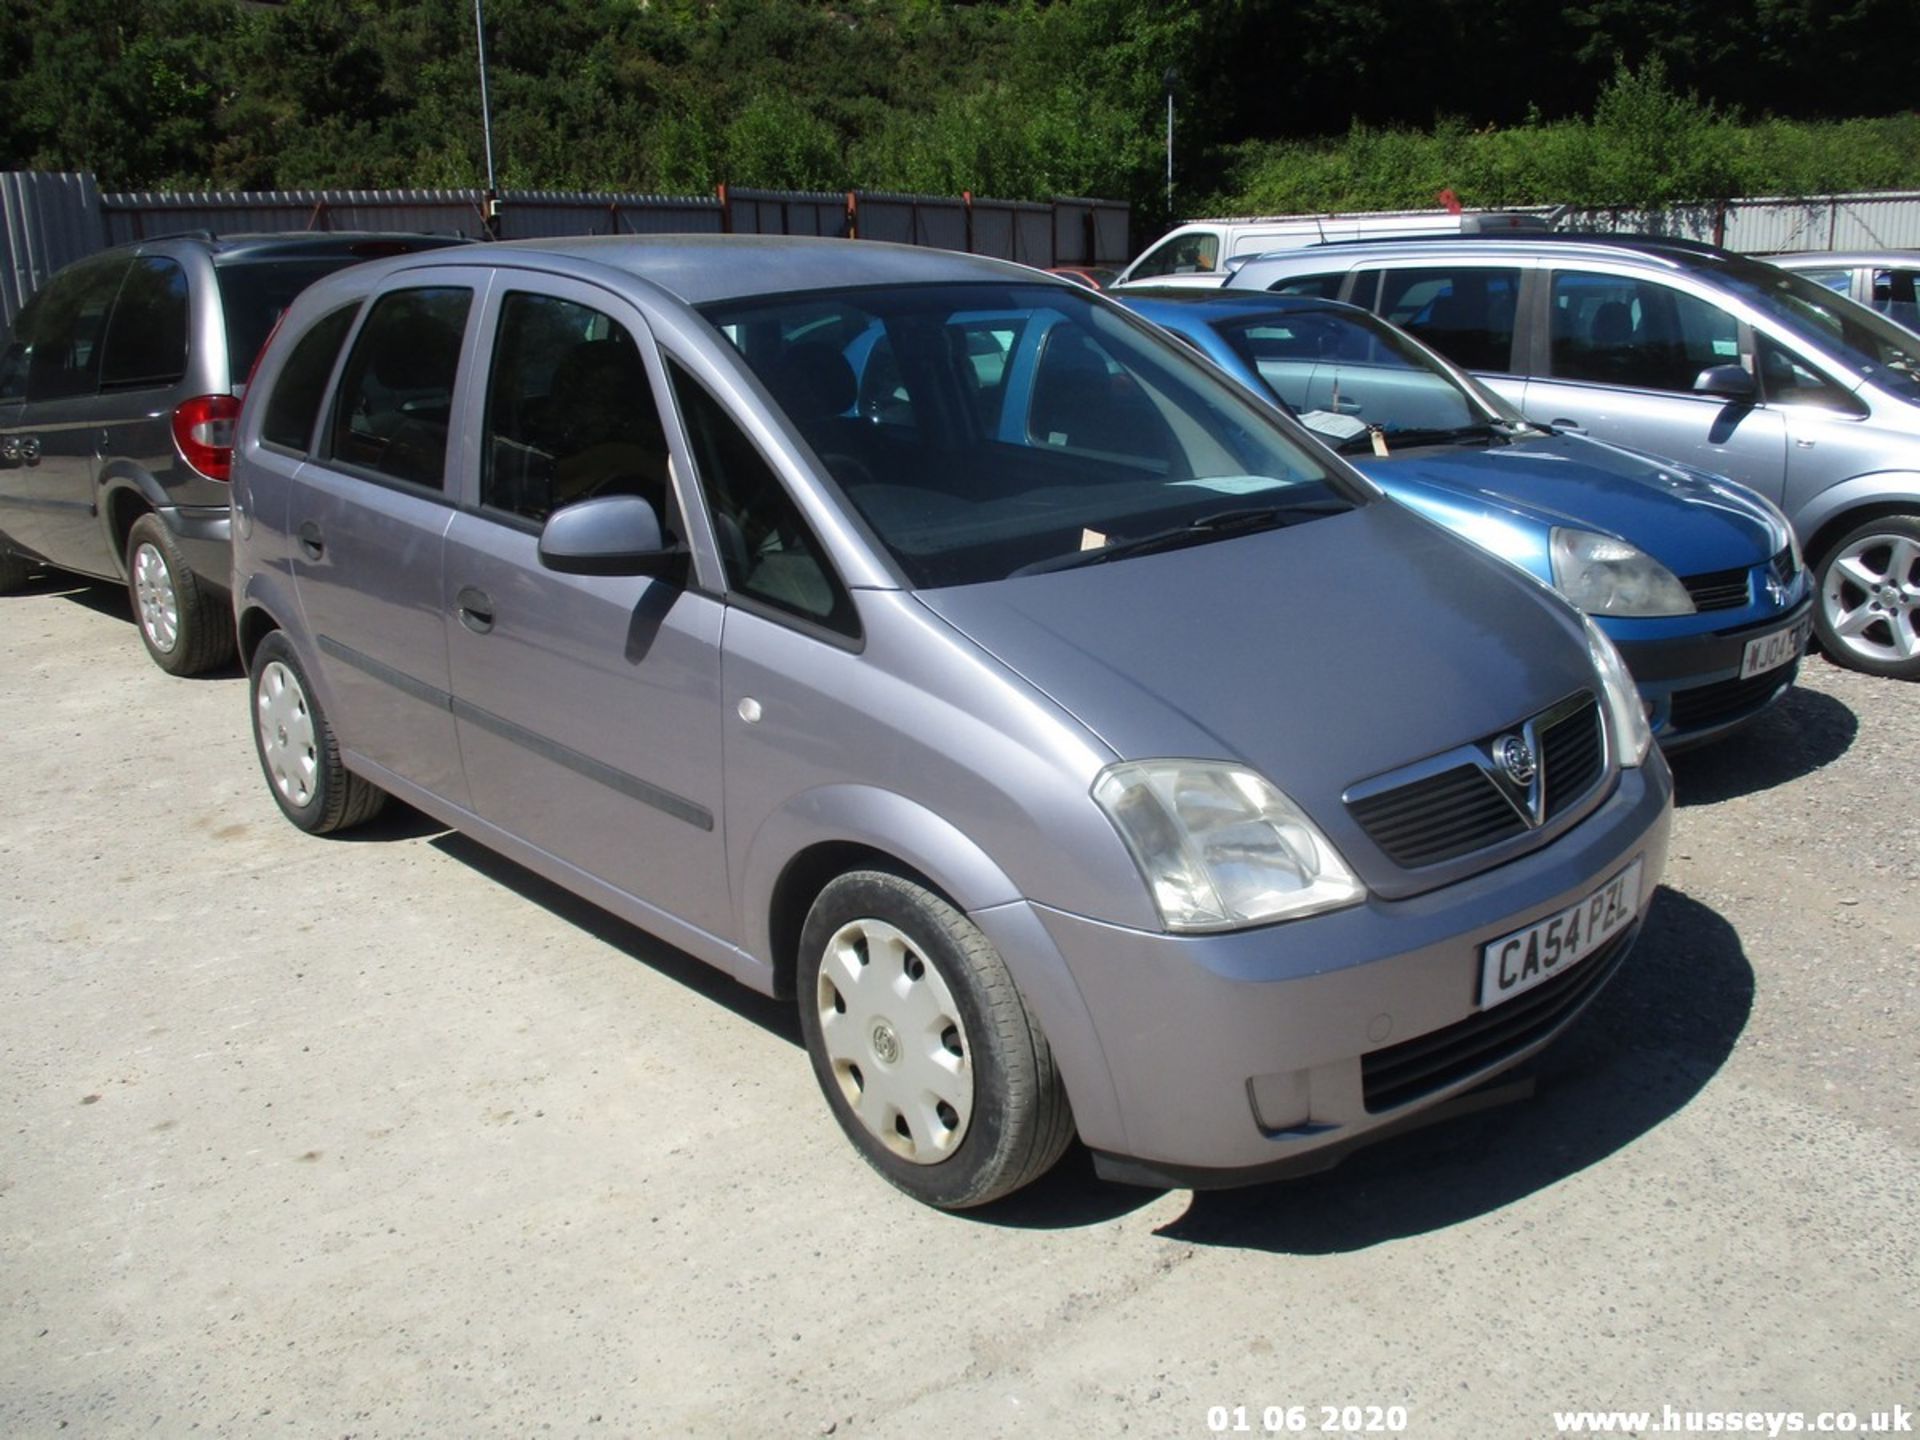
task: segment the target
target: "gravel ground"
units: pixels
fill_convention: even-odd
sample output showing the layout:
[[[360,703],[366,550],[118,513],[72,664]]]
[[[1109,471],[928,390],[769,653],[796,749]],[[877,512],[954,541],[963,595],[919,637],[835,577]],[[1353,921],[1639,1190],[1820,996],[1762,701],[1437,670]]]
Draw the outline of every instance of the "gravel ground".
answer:
[[[352,839],[312,840],[283,822],[258,779],[239,675],[173,681],[144,659],[118,591],[47,583],[0,603],[0,1079],[0,1435],[183,1435],[1195,1436],[1293,1404],[1318,1434],[1328,1406],[1405,1406],[1407,1436],[1551,1436],[1559,1408],[1886,1412],[1920,1402],[1920,1126],[1913,1101],[1920,923],[1920,688],[1865,679],[1812,659],[1790,700],[1735,742],[1679,759],[1675,851],[1640,948],[1588,1017],[1535,1065],[1535,1099],[1377,1147],[1329,1176],[1202,1196],[1104,1185],[1078,1154],[1039,1187],[983,1214],[954,1218],[915,1208],[866,1171],[831,1125],[786,1012],[404,809]]]

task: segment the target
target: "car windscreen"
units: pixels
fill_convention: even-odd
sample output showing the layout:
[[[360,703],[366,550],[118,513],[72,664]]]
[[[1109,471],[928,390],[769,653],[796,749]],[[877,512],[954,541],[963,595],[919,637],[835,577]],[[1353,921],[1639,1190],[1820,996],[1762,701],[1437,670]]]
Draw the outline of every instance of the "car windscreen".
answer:
[[[1729,289],[1794,332],[1803,335],[1846,364],[1854,374],[1915,403],[1920,403],[1920,337],[1868,308],[1830,290],[1809,277],[1757,262],[1730,262],[1719,275]]]
[[[1362,312],[1305,309],[1213,320],[1213,327],[1265,384],[1307,427],[1337,449],[1368,450],[1375,430],[1389,442],[1410,443],[1482,431],[1495,424],[1514,428],[1525,423],[1517,410],[1483,387],[1454,375],[1396,329]]]
[[[1285,524],[1350,508],[1366,494],[1286,431],[1284,422],[1139,322],[1067,284],[896,285],[713,304],[701,311],[739,351],[912,584],[923,588],[991,581],[1021,571],[1123,557],[1170,534],[1200,542],[1266,523]]]
[[[223,264],[216,268],[223,309],[232,386],[244,384],[263,345],[292,301],[310,284],[335,271],[359,262],[364,257],[345,253],[336,257],[305,257],[295,260],[253,260]]]

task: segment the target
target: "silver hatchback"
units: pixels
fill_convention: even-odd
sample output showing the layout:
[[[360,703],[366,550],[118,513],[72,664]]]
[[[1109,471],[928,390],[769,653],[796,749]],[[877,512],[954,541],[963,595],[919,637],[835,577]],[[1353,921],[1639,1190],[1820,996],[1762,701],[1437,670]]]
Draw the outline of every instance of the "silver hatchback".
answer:
[[[1621,965],[1663,870],[1671,784],[1612,645],[1544,586],[1387,501],[1354,470],[1159,333],[1084,288],[979,258],[856,242],[657,237],[476,248],[355,268],[308,290],[267,352],[238,426],[233,586],[262,770],[283,813],[310,832],[342,830],[397,796],[765,993],[793,998],[819,1085],[853,1145],[896,1186],[938,1207],[978,1205],[1038,1177],[1078,1133],[1110,1176],[1212,1185],[1324,1166],[1348,1147],[1448,1104],[1550,1041]]]

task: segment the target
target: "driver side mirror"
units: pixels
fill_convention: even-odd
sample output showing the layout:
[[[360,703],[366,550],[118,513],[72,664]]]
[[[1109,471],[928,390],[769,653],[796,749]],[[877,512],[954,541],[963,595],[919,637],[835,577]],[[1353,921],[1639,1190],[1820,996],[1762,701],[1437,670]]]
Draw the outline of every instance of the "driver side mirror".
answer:
[[[1700,371],[1692,387],[1695,393],[1720,397],[1735,402],[1754,403],[1758,398],[1758,388],[1752,375],[1738,364],[1713,366]]]
[[[558,573],[615,576],[645,575],[679,580],[684,573],[688,552],[665,544],[656,511],[646,499],[629,494],[584,500],[555,511],[544,524],[537,547],[541,565]]]

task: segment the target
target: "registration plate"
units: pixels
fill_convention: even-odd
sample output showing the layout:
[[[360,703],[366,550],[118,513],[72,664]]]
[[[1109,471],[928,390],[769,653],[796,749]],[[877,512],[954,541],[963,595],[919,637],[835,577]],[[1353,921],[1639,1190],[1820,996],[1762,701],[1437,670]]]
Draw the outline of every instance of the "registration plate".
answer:
[[[1739,678],[1745,680],[1780,667],[1799,657],[1804,652],[1811,630],[1811,617],[1806,617],[1788,628],[1755,638],[1745,645]]]
[[[1483,945],[1480,1005],[1483,1010],[1511,999],[1571,968],[1632,922],[1638,910],[1642,863],[1638,858],[1584,900],[1544,920]]]

